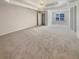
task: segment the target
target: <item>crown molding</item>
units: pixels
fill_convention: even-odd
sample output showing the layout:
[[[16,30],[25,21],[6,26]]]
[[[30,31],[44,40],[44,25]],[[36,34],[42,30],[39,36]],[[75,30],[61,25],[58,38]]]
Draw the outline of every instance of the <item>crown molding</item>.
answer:
[[[18,0],[18,2],[23,3],[23,4],[27,4],[33,7],[39,8],[40,7],[40,4],[36,4],[36,3],[32,2],[30,0],[27,0],[25,1],[25,0]],[[17,0],[16,0],[17,1]]]
[[[38,8],[37,5],[35,7],[34,3],[30,2],[27,2],[25,5],[25,3],[13,0],[5,0],[6,2],[12,4],[17,5],[22,7],[29,8],[34,10],[38,10],[39,6]]]
[[[59,9],[57,10],[62,9],[64,9],[71,8],[78,5],[78,0],[72,3],[69,3],[65,4],[58,6],[60,5],[52,5],[52,3],[49,7],[45,7],[45,9],[50,10],[54,10]]]
[[[40,4],[35,4],[35,3],[28,0],[24,1],[26,0],[4,0],[7,2],[12,4],[17,5],[28,8],[35,10],[36,10],[40,11],[41,9],[41,8]],[[45,10],[52,9],[64,9],[74,7],[72,6],[79,4],[77,2],[79,1],[76,1],[72,3],[69,3],[61,5],[57,5],[57,3],[52,3],[48,4],[45,6]]]

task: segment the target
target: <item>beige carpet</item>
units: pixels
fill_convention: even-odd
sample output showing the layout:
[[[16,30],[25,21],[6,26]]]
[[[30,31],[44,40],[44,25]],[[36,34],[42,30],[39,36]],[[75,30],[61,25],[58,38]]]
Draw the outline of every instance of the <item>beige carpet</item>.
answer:
[[[0,59],[79,59],[79,40],[76,36],[75,33],[69,31],[65,32],[61,30],[62,31],[55,32],[58,30],[56,29],[56,31],[54,31],[55,29],[54,29],[51,27],[36,27],[38,28],[34,28],[27,30],[23,30],[13,33],[6,35],[0,37]]]

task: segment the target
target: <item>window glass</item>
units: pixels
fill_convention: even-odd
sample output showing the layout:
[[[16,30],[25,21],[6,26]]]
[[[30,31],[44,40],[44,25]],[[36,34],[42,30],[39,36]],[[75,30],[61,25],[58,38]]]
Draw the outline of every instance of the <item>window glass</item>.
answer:
[[[56,14],[56,21],[64,21],[64,13],[58,13],[60,14]]]

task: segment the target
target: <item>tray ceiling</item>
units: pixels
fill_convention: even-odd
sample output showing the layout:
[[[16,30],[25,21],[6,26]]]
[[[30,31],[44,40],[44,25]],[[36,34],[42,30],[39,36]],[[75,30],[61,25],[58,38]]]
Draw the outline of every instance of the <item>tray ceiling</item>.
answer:
[[[9,1],[15,1],[21,3],[25,5],[28,5],[35,8],[39,9],[40,8],[44,8],[52,6],[52,8],[55,7],[59,8],[58,7],[66,5],[67,3],[71,3],[76,1],[78,0],[6,0]]]

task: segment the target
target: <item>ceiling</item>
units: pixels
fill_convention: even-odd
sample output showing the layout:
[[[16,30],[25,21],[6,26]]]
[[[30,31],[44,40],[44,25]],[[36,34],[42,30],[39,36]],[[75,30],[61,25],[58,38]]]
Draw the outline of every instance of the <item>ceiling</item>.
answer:
[[[71,3],[75,2],[76,1],[78,0],[5,0],[8,1],[10,4],[10,2],[15,4],[15,3],[20,5],[24,5],[25,7],[28,6],[28,8],[32,7],[32,9],[37,9],[35,10],[46,8],[50,8],[48,7],[53,8],[58,8],[59,6],[59,8]]]
[[[44,2],[46,1],[48,3],[55,2],[56,0],[15,0],[17,1],[21,1],[28,2],[28,1],[33,3],[36,4],[40,4],[41,1],[45,1]]]

